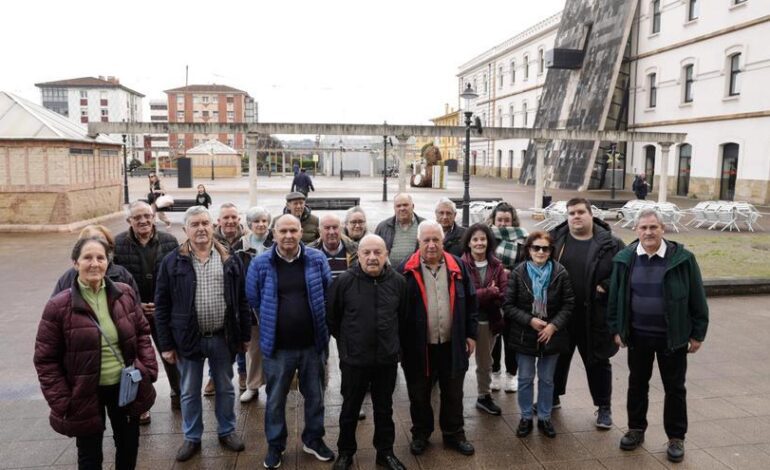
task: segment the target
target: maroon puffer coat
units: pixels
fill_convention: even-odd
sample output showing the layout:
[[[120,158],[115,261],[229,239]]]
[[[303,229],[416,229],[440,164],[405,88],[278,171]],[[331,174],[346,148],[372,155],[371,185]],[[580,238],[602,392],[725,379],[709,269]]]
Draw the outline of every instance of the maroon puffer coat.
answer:
[[[491,255],[487,258],[488,263],[487,274],[482,282],[473,257],[469,252],[463,254],[461,259],[467,268],[471,279],[475,287],[478,306],[479,321],[488,321],[491,333],[495,335],[502,332],[505,326],[501,308],[508,282],[508,276],[501,261]],[[498,290],[498,294],[493,294],[492,290],[489,286],[493,280]]]
[[[101,335],[91,318],[96,318],[95,314],[79,292],[76,277],[71,288],[61,292],[48,301],[39,324],[35,347],[34,361],[43,394],[50,407],[50,424],[56,432],[72,437],[92,435],[101,432],[104,428],[98,400],[98,391],[101,367]],[[105,279],[107,296],[111,316],[118,332],[119,350],[125,361],[141,371],[143,379],[140,385],[136,400],[127,407],[127,415],[137,416],[150,409],[154,402],[156,394],[152,384],[157,378],[158,368],[154,349],[152,345],[149,326],[130,286]]]

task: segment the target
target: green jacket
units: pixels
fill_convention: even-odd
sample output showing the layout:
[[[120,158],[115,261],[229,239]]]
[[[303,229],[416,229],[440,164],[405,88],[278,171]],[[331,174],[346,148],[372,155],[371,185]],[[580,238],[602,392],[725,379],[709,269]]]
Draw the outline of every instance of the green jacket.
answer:
[[[663,240],[667,245],[666,254],[667,266],[664,278],[664,298],[668,348],[674,350],[687,345],[690,338],[700,341],[705,340],[708,324],[708,308],[700,270],[693,254],[685,249],[683,245],[667,240]],[[607,316],[610,334],[619,334],[623,342],[627,344],[631,326],[630,303],[630,274],[636,259],[636,251],[639,241],[635,240],[613,258],[613,269],[611,278]]]

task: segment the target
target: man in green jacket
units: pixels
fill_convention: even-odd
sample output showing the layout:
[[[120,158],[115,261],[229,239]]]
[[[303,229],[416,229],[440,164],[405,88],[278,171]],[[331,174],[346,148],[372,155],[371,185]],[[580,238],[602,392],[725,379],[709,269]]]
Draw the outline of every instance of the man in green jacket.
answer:
[[[608,315],[609,329],[619,347],[628,346],[629,381],[627,399],[628,431],[621,440],[620,449],[633,450],[643,443],[647,420],[649,381],[656,356],[665,391],[664,412],[664,427],[668,437],[667,458],[674,463],[684,459],[684,440],[687,429],[685,374],[687,366],[687,354],[697,352],[705,338],[708,325],[708,309],[700,271],[694,256],[680,244],[663,239],[664,225],[660,213],[653,209],[644,209],[638,214],[635,229],[639,238],[615,256],[609,294]]]

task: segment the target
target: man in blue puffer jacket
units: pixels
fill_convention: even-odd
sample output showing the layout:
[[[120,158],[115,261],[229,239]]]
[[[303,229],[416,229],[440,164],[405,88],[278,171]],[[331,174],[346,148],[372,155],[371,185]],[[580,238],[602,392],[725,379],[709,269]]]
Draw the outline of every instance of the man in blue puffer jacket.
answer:
[[[298,372],[300,391],[305,399],[305,428],[302,434],[303,450],[322,461],[331,461],[335,454],[324,444],[324,411],[322,387],[329,336],[326,320],[326,291],[332,280],[331,272],[324,254],[301,243],[302,231],[300,220],[289,213],[275,219],[273,233],[275,243],[271,249],[254,259],[249,266],[246,282],[246,296],[251,307],[258,312],[260,328],[260,345],[262,352],[267,398],[265,417],[265,433],[268,444],[268,451],[264,463],[264,468],[279,468],[288,435],[286,424],[285,411],[288,392],[295,373]]]

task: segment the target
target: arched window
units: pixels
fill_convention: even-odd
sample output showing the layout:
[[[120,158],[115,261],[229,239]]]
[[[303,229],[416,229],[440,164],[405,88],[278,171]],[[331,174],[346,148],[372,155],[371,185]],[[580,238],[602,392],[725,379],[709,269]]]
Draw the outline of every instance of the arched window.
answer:
[[[652,191],[653,189],[655,166],[656,147],[653,145],[649,145],[645,147],[645,159],[644,172],[646,176],[646,180],[649,185],[649,190]]]
[[[720,199],[730,201],[734,200],[737,177],[737,173],[739,152],[739,145],[735,143],[727,143],[722,146],[722,165],[720,181]]]

